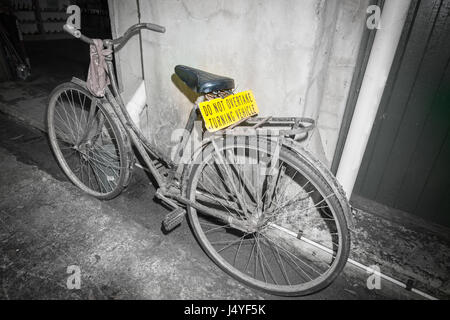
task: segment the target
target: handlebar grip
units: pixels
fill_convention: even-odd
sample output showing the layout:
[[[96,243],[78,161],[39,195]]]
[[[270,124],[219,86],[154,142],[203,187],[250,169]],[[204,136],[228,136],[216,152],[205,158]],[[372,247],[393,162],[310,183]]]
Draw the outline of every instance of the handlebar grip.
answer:
[[[74,26],[67,24],[66,23],[63,27],[63,30],[75,37],[81,40],[86,43],[91,44],[95,43],[93,41],[93,40],[83,35],[80,30],[77,30]]]
[[[81,34],[82,33],[73,26],[68,24],[65,24],[62,29],[71,35],[77,38],[80,38]]]
[[[165,33],[166,30],[165,27],[158,25],[150,23],[146,23],[145,25],[147,29],[151,30],[156,32]]]

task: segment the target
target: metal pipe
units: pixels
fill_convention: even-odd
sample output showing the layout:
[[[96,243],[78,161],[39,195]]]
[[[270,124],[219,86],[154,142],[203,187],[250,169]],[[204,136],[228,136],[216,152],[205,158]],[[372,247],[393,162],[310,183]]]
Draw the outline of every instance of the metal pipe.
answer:
[[[270,226],[278,230],[286,233],[293,237],[305,242],[329,254],[333,255],[335,251],[322,245],[316,242],[302,236],[300,238],[296,233],[281,226],[277,225],[273,223],[269,223],[269,227]],[[372,274],[376,274],[382,278],[394,284],[406,289],[407,285],[404,283],[391,277],[384,274],[374,269],[364,265],[354,260],[349,258],[347,262],[367,272]],[[434,297],[415,288],[411,288],[411,291],[421,296],[430,300],[439,300]]]
[[[336,176],[346,192],[348,198],[350,198],[352,193],[366,147],[378,109],[388,77],[402,31],[407,15],[411,0],[391,0],[385,2],[381,19],[381,29],[377,30],[376,36],[373,45],[357,102],[342,156]]]
[[[219,210],[213,209],[194,201],[192,201],[184,197],[177,194],[167,193],[163,196],[174,199],[179,202],[185,205],[193,208],[214,217],[223,222],[228,224],[232,227],[244,232],[248,232],[247,227],[248,227],[242,220],[231,217],[228,213],[225,213]]]

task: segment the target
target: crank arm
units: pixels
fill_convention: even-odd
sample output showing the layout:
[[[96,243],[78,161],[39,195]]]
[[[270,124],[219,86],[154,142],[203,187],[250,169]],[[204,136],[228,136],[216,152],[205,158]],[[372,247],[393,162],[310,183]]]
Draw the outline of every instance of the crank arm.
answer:
[[[169,193],[164,195],[166,197],[171,198],[187,206],[190,206],[201,212],[205,215],[209,215],[223,222],[228,224],[232,227],[237,229],[243,232],[247,233],[252,232],[248,228],[247,224],[240,220],[232,217],[218,210],[213,209],[192,201],[179,195]]]

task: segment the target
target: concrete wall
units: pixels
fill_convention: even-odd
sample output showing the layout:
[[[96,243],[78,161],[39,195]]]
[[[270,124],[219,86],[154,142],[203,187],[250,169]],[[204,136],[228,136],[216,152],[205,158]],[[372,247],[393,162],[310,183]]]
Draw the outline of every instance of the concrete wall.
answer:
[[[139,37],[135,36],[128,41],[126,45],[116,52],[116,67],[119,80],[120,89],[123,90],[123,95],[126,102],[128,100],[142,79],[141,56],[139,41]],[[111,23],[112,27],[111,30],[113,38],[118,38],[132,25],[138,22],[138,11],[136,1],[109,1],[109,7]]]
[[[262,115],[293,116],[309,116],[317,119],[319,128],[308,146],[327,163],[331,162],[359,47],[360,39],[366,17],[365,12],[368,0],[344,0],[336,1],[314,0],[286,0],[280,1],[258,0],[152,0],[139,2],[142,21],[160,24],[166,27],[166,34],[160,34],[148,31],[142,31],[142,49],[148,108],[142,115],[141,125],[146,134],[153,137],[154,144],[168,153],[169,139],[174,129],[183,127],[196,96],[185,87],[174,74],[173,68],[179,63],[234,78],[238,90],[253,90]],[[142,76],[138,36],[117,54],[120,75],[126,100],[132,94]],[[110,0],[113,35],[119,35],[138,20],[136,1],[126,1]]]
[[[336,11],[336,22],[332,36],[332,43],[326,69],[326,74],[323,78],[325,82],[318,110],[318,128],[321,136],[326,159],[331,163],[337,143],[339,131],[351,83],[356,65],[356,61],[360,46],[360,40],[366,24],[366,10],[369,4],[368,0],[341,0]],[[333,31],[330,27],[330,32]]]

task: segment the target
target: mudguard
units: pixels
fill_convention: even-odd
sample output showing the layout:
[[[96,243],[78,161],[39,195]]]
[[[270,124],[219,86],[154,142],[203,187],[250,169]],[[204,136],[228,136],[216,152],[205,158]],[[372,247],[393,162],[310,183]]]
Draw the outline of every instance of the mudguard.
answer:
[[[317,169],[325,178],[327,182],[329,182],[330,186],[333,190],[338,196],[338,199],[342,207],[350,230],[352,230],[354,226],[354,221],[350,204],[344,190],[335,177],[327,167],[309,151],[302,146],[301,143],[291,139],[285,139],[282,144],[294,152],[313,167]]]

